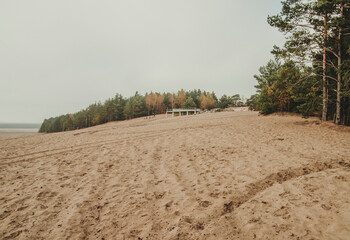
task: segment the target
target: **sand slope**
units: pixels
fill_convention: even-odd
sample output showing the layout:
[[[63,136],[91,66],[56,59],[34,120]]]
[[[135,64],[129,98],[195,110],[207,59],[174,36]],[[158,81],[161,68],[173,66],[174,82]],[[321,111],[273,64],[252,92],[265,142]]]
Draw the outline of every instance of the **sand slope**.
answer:
[[[227,112],[184,117],[170,118],[159,116],[153,119],[137,119],[129,121],[109,123],[91,128],[62,133],[45,134],[0,140],[0,239],[6,239],[311,239],[350,239],[350,128],[321,124],[315,119],[304,120],[296,116],[274,116],[262,117],[254,112],[231,113]]]

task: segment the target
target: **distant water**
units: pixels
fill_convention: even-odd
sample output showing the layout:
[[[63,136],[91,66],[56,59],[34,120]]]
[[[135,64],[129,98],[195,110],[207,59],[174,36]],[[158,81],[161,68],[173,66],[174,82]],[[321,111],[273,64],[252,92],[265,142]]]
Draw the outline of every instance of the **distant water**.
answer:
[[[0,128],[5,128],[3,129],[8,128],[17,129],[39,129],[41,125],[40,123],[0,123]]]
[[[0,123],[0,138],[12,137],[26,135],[30,134],[37,133],[39,129],[41,124],[31,123]]]
[[[20,132],[38,132],[39,128],[0,128],[0,132],[15,132],[13,133]]]

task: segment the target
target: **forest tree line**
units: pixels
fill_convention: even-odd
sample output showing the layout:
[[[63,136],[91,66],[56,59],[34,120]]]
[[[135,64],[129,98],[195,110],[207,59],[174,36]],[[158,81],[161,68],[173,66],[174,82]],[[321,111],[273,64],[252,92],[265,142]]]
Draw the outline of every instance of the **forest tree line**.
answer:
[[[125,99],[121,94],[116,94],[114,98],[107,99],[104,103],[99,102],[94,104],[92,104],[85,109],[73,114],[68,114],[50,118],[44,120],[38,132],[57,132],[84,128],[113,121],[118,121],[158,114],[165,113],[166,109],[181,108],[197,108],[209,110],[215,108],[226,108],[232,106],[243,106],[243,103],[238,93],[232,96],[223,95],[220,99],[217,98],[215,93],[197,90],[186,91],[182,89],[175,93],[161,93],[153,92],[142,95],[136,92],[134,96]]]
[[[304,116],[318,116],[324,121],[332,120],[337,124],[350,125],[350,6],[349,1],[335,0],[287,0],[282,2],[282,10],[278,15],[268,17],[268,23],[286,35],[286,41],[283,47],[274,47],[272,51],[275,58],[259,69],[260,74],[255,76],[258,83],[256,86],[257,94],[253,95],[249,100],[250,107],[264,114],[282,111],[300,113]]]

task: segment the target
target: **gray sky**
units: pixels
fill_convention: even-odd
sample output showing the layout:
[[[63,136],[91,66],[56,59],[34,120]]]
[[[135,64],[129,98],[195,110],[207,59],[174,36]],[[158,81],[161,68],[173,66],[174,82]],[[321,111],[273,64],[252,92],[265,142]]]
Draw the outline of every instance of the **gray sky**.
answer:
[[[218,97],[225,93],[231,95],[238,93],[247,97],[255,92],[253,75],[258,73],[258,68],[272,58],[270,52],[274,44],[283,45],[283,35],[268,25],[266,20],[267,16],[278,13],[281,8],[280,0],[146,0],[142,1],[134,0],[58,0],[54,1],[48,0],[0,0],[0,122],[42,122],[43,119],[67,113],[74,113],[97,101],[103,101],[119,93],[126,97],[132,96],[136,90],[143,94],[150,91],[171,92],[184,88],[186,90],[199,89],[216,92]]]

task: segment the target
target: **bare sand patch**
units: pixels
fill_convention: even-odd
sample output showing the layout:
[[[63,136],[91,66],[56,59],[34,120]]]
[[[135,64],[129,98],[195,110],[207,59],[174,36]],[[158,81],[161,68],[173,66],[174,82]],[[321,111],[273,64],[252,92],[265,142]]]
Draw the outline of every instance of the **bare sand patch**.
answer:
[[[76,131],[20,137],[13,139],[0,139],[0,239],[190,239],[350,239],[350,132],[348,128],[328,126],[313,119],[304,120],[297,116],[259,116],[254,112],[222,112],[172,118],[161,116],[151,119],[142,118],[121,122],[115,122]]]
[[[13,138],[18,137],[31,135],[38,134],[37,132],[30,132],[22,131],[24,132],[15,131],[13,132],[9,131],[3,132],[5,131],[0,131],[0,139],[11,138]]]

